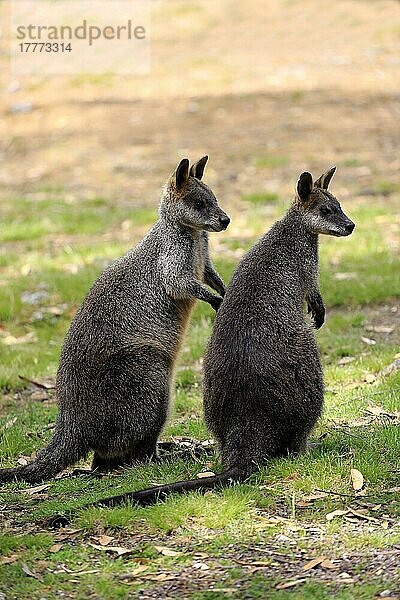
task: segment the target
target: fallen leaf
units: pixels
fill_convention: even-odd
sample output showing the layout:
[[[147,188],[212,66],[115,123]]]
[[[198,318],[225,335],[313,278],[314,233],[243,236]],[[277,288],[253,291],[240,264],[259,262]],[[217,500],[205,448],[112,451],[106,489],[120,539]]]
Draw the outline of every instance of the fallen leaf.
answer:
[[[8,557],[4,557],[0,558],[0,565],[4,565],[11,564],[17,561],[19,557],[17,554],[14,554]]]
[[[97,538],[96,538],[100,545],[103,546],[107,546],[113,541],[114,537],[111,537],[106,535],[102,535]]]
[[[59,316],[63,315],[67,307],[66,303],[62,305],[48,307],[47,312],[55,316]]]
[[[394,327],[388,326],[367,326],[366,329],[368,331],[372,331],[378,333],[391,333],[394,331]]]
[[[385,530],[387,530],[389,526],[389,522],[386,520],[381,523],[381,527]]]
[[[93,547],[93,548],[106,551],[115,553],[119,556],[121,556],[132,553],[134,549],[123,548],[125,547],[111,546],[104,546],[91,543],[89,543],[89,546]]]
[[[328,559],[326,559],[321,563],[321,567],[325,568],[326,569],[338,569],[339,567],[333,563],[333,562]]]
[[[21,563],[21,567],[23,571],[27,576],[31,577],[40,581],[42,581],[42,577],[37,574],[30,569],[26,563]]]
[[[36,386],[37,387],[47,389],[45,390],[55,389],[55,384],[53,383],[48,382],[44,381],[40,381],[26,377],[22,375],[18,375],[19,379],[23,380]]]
[[[3,344],[9,346],[14,345],[18,345],[30,343],[33,343],[37,341],[37,337],[35,333],[34,332],[30,332],[22,336],[18,337],[11,335],[10,335],[3,337],[2,340]]]
[[[312,506],[312,502],[311,501],[299,500],[297,501],[296,502],[296,507],[299,508],[304,508]]]
[[[376,345],[376,340],[362,336],[361,337],[361,341],[368,345]]]
[[[372,517],[367,514],[363,513],[360,511],[350,510],[349,513],[350,517],[351,515],[360,519],[363,519],[371,522],[380,523],[379,519]]]
[[[49,488],[50,488],[50,484],[45,484],[31,488],[27,488],[20,490],[22,492],[30,495],[34,494],[39,493]]]
[[[365,410],[375,416],[380,416],[383,414],[385,414],[385,410],[382,407],[374,405],[369,405]]]
[[[30,274],[32,269],[31,265],[29,264],[24,264],[23,266],[22,264],[20,271],[22,275],[26,276]]]
[[[342,366],[350,363],[356,360],[356,358],[352,356],[345,356],[341,358],[340,358],[337,363],[340,366]]]
[[[74,571],[69,571],[69,573],[75,576],[80,576],[88,574],[94,574],[99,572],[99,569],[94,569],[90,570],[86,570],[73,572]]]
[[[374,374],[370,373],[366,373],[363,379],[365,382],[370,384],[375,382],[377,379],[377,378]]]
[[[23,456],[19,458],[18,457],[17,463],[22,466],[26,466],[30,457],[27,457]]]
[[[347,572],[343,572],[339,574],[338,577],[339,578],[343,579],[349,582],[352,582],[353,580],[352,576],[348,573]]]
[[[384,369],[383,369],[382,373],[385,375],[388,375],[396,371],[400,370],[400,357],[397,356],[393,362]]]
[[[364,481],[362,473],[358,470],[353,468],[351,470],[351,477],[353,489],[356,491],[358,491],[362,489],[364,484]]]
[[[30,396],[30,400],[35,401],[42,401],[47,400],[50,398],[45,390],[36,390],[32,392]]]
[[[207,472],[202,472],[198,473],[196,477],[199,478],[204,478],[211,477],[215,476],[215,473],[210,471],[205,471]]]
[[[192,567],[201,571],[205,571],[210,569],[210,567],[205,563],[200,561],[196,561],[192,563]]]
[[[303,571],[308,571],[314,568],[322,563],[326,560],[326,557],[325,556],[321,556],[316,558],[315,558],[306,563],[302,568]]]
[[[5,423],[4,428],[4,429],[8,429],[12,427],[16,422],[18,418],[19,417],[15,417],[10,419]]]
[[[79,269],[79,266],[75,264],[64,264],[66,265],[62,265],[62,269],[66,272],[72,274],[77,274]]]
[[[117,577],[120,580],[124,580],[132,578],[140,577],[142,573],[148,570],[148,566],[144,565],[139,565],[133,569],[128,573],[122,574]]]
[[[326,515],[326,520],[329,521],[333,520],[336,517],[347,515],[349,512],[349,510],[336,510],[332,512],[331,512]]]
[[[161,554],[165,556],[171,557],[178,556],[182,554],[182,552],[176,551],[170,548],[161,546],[155,546],[155,549]]]
[[[341,281],[353,279],[356,277],[356,273],[352,272],[336,272],[334,275],[335,279]]]
[[[165,574],[167,573],[161,573],[157,575],[148,574],[150,575],[143,575],[143,579],[160,582],[171,581],[176,579],[176,576]]]
[[[64,541],[68,539],[74,539],[81,530],[82,529],[73,529],[69,530],[67,529],[63,529],[60,533],[54,536],[54,540],[57,541]]]
[[[345,384],[344,388],[347,390],[351,390],[360,387],[360,385],[363,385],[359,382],[350,382],[346,384]]]
[[[298,579],[289,581],[282,583],[280,583],[276,585],[276,589],[285,589],[297,586],[298,585],[307,581],[305,578],[300,578],[302,579]]]
[[[62,548],[62,544],[58,543],[53,545],[49,548],[49,552],[53,553],[57,553]]]
[[[324,493],[318,493],[316,494],[312,494],[304,496],[303,499],[306,502],[313,502],[317,500],[324,499],[326,498],[326,494]]]

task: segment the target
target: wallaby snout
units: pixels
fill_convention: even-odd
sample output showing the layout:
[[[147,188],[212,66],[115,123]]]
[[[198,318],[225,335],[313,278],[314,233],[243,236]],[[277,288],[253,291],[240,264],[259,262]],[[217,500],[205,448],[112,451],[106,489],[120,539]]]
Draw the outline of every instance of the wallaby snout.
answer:
[[[323,216],[327,232],[330,235],[338,237],[345,237],[351,235],[355,227],[355,223],[350,219],[347,216],[341,209],[337,202],[336,205],[336,209],[327,215]]]
[[[347,233],[343,234],[346,236],[351,235],[351,234],[355,228],[355,223],[348,219],[346,224],[345,225],[345,232]]]
[[[228,215],[225,212],[221,211],[220,210],[219,219],[220,229],[217,230],[220,231],[221,231],[226,229],[230,223],[230,219]]]

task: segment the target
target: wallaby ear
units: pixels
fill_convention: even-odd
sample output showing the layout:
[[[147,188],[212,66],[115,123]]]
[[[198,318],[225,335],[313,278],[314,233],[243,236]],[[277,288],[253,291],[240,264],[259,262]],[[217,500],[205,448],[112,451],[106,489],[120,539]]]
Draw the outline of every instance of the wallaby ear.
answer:
[[[313,182],[311,173],[307,172],[303,172],[300,176],[298,180],[296,188],[299,198],[304,201],[308,199],[308,198],[311,193],[313,186]]]
[[[314,186],[320,188],[327,190],[330,182],[336,170],[336,166],[334,166],[326,172],[324,173],[315,181]]]
[[[205,167],[208,161],[208,155],[205,155],[205,156],[191,166],[189,175],[198,179],[201,180],[203,176]]]
[[[176,169],[175,174],[176,187],[179,189],[188,179],[189,175],[189,161],[186,157],[185,159],[182,159]]]

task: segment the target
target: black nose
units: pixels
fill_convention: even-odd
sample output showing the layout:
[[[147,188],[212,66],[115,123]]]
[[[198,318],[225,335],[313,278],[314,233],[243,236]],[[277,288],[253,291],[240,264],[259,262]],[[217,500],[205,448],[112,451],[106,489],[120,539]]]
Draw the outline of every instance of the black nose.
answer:
[[[226,215],[219,217],[219,220],[222,226],[225,228],[229,225],[230,221],[230,218]]]
[[[352,233],[355,227],[355,223],[354,223],[350,221],[350,222],[346,224],[345,228],[347,232]]]

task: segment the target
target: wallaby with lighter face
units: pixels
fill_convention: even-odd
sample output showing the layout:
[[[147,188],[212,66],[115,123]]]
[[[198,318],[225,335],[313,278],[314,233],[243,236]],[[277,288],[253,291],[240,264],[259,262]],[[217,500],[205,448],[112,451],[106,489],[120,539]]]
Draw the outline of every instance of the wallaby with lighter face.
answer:
[[[93,468],[102,472],[156,456],[158,438],[167,418],[175,362],[196,298],[207,302],[217,311],[225,291],[224,284],[212,265],[208,249],[208,231],[223,231],[229,225],[229,218],[219,207],[212,191],[201,181],[208,157],[206,155],[189,169],[189,160],[182,160],[164,188],[160,204],[158,221],[139,244],[105,270],[94,284],[74,317],[63,346],[57,378],[57,392],[59,411],[54,434],[48,446],[38,453],[36,460],[27,466],[0,470],[0,482],[23,480],[33,483],[48,479],[94,450]],[[212,292],[204,283],[218,292]]]
[[[325,311],[318,284],[318,235],[349,236],[356,226],[343,212],[337,200],[327,189],[336,168],[332,168],[313,183],[312,175],[307,172],[301,174],[296,187],[296,196],[286,215],[261,238],[238,265],[215,320],[212,334],[204,361],[204,403],[206,423],[218,442],[225,471],[212,477],[174,483],[102,500],[103,505],[113,506],[127,499],[146,505],[173,492],[210,489],[245,479],[271,458],[301,452],[305,449],[308,436],[321,415],[323,404],[323,379],[319,353],[312,328],[305,319],[304,308],[305,303],[317,329],[324,323]]]

